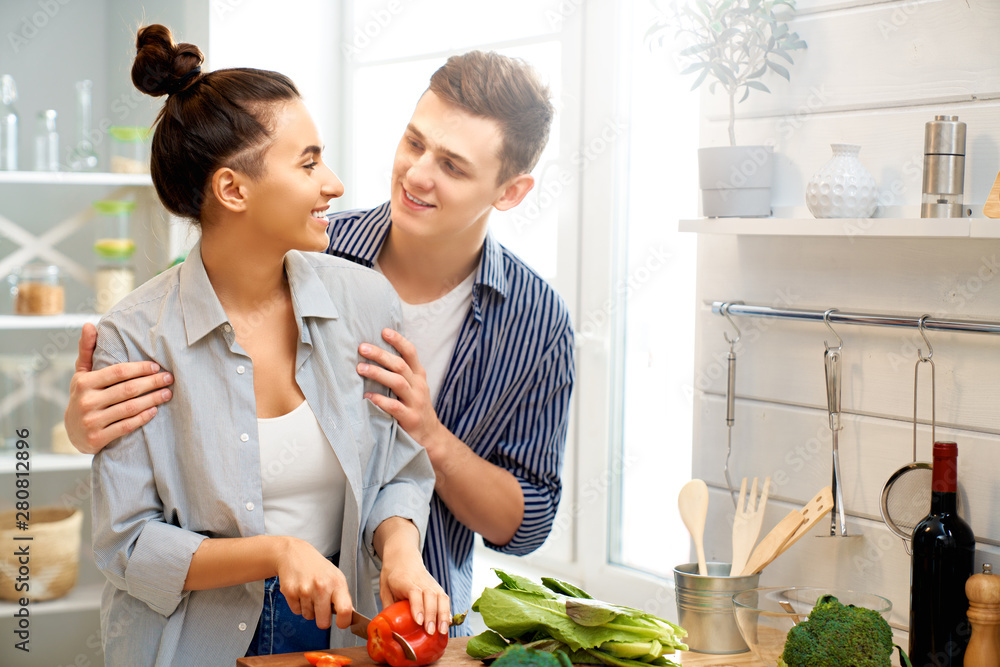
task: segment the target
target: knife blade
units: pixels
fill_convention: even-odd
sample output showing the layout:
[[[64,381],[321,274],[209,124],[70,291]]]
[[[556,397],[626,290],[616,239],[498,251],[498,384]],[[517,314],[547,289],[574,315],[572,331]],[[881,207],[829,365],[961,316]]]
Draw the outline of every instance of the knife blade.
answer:
[[[368,625],[372,620],[354,610],[352,614],[350,630],[354,635],[364,639],[367,641],[368,637]],[[393,631],[392,636],[400,645],[406,658],[412,661],[416,661],[416,655],[411,645],[398,633]]]

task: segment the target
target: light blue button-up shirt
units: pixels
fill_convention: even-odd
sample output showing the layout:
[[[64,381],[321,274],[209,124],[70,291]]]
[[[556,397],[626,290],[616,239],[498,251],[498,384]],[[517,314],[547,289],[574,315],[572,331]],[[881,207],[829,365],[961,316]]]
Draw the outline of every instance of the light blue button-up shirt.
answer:
[[[251,536],[265,534],[252,360],[241,348],[202,264],[199,243],[182,264],[154,277],[123,300],[99,322],[94,369],[125,361],[152,360],[175,375],[172,398],[146,426],[114,442],[95,457],[93,465],[93,543],[97,563],[108,579],[102,598],[102,632],[107,665],[231,665],[246,652],[262,611],[263,581],[211,590],[185,592],[183,588],[193,554],[203,539]],[[426,452],[362,394],[387,389],[357,375],[359,342],[381,344],[382,327],[401,328],[401,311],[390,283],[373,271],[344,260],[319,254],[291,251],[284,259],[299,333],[295,365],[295,378],[348,477],[343,518],[330,516],[317,506],[316,521],[343,521],[340,561],[356,608],[371,616],[377,611],[370,581],[377,563],[372,544],[374,529],[391,515],[411,519],[424,537],[434,477]],[[353,646],[358,640],[334,626],[330,646]],[[260,324],[267,327],[267,299],[261,301]]]

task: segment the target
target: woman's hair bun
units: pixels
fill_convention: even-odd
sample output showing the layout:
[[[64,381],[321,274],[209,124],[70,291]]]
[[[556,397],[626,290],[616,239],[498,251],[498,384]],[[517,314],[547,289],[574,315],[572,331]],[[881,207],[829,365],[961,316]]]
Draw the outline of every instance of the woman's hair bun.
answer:
[[[137,53],[132,69],[131,75],[133,83],[140,91],[155,97],[179,92],[193,85],[199,78],[197,70],[205,58],[197,46],[188,43],[174,44],[170,30],[163,25],[153,24],[142,28],[138,31],[136,43]]]

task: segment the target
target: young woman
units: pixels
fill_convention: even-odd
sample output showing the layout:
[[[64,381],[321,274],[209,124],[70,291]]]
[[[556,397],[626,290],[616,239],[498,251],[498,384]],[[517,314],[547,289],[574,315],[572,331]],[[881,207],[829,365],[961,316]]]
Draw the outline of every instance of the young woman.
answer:
[[[431,631],[448,631],[449,600],[421,563],[421,542],[434,480],[427,453],[364,395],[381,389],[355,372],[359,342],[380,340],[383,327],[400,328],[399,302],[386,280],[359,265],[317,253],[327,246],[325,210],[344,188],[322,159],[322,141],[292,82],[280,74],[247,68],[201,73],[202,53],[192,44],[174,44],[168,28],[154,24],[139,30],[132,79],[138,89],[153,96],[168,95],[153,136],[151,170],[156,191],[167,210],[198,222],[202,237],[184,262],[142,285],[99,322],[95,367],[146,359],[176,373],[173,399],[152,422],[97,454],[93,462],[94,549],[97,563],[108,579],[102,602],[102,633],[108,665],[233,664],[239,656],[345,646],[357,641],[343,630],[330,630],[333,615],[338,629],[348,627],[353,606],[370,615],[376,611],[369,567],[380,567],[380,596],[384,604],[408,597],[415,617]]]

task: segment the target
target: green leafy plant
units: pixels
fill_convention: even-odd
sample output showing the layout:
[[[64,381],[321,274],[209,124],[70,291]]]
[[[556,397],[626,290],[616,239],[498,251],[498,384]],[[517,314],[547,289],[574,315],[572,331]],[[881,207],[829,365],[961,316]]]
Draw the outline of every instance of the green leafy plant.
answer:
[[[709,90],[714,94],[716,87],[721,87],[729,97],[729,136],[731,145],[735,145],[735,103],[745,101],[753,90],[771,92],[761,80],[769,70],[790,81],[789,69],[775,60],[779,58],[794,65],[790,51],[807,48],[806,42],[788,28],[786,20],[795,9],[795,0],[672,0],[647,32],[647,43],[663,45],[670,36],[674,36],[680,49],[678,57],[688,65],[682,70],[681,75],[697,74],[692,91],[710,79]]]

